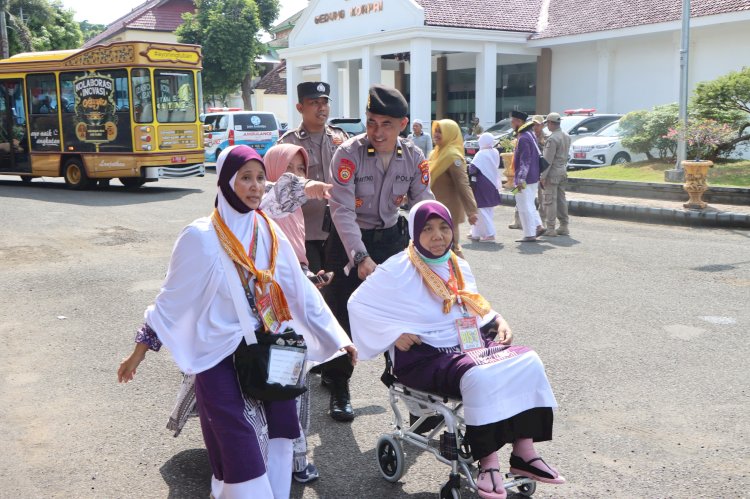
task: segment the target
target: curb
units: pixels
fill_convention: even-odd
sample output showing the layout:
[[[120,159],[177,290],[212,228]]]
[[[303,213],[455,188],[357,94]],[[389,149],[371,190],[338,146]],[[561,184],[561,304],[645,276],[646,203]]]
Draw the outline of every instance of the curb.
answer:
[[[682,184],[657,183],[579,178],[568,177],[567,192],[577,192],[598,195],[611,195],[637,198],[684,202],[688,196],[684,189]],[[709,186],[708,190],[703,194],[703,200],[710,203],[742,205],[750,205],[750,188],[744,188]]]
[[[568,200],[569,213],[578,216],[609,218],[659,224],[695,226],[704,227],[708,226],[713,227],[750,228],[750,215],[741,213],[660,208],[639,205],[617,204],[611,204],[588,201]],[[515,206],[515,199],[513,195],[501,192],[501,204],[505,206]]]

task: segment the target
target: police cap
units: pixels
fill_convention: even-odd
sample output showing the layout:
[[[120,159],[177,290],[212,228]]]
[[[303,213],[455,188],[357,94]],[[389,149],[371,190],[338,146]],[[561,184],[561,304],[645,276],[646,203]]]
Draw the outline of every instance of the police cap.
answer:
[[[402,118],[408,115],[408,105],[403,95],[397,89],[377,84],[370,87],[369,92],[366,111],[371,113],[398,118]]]
[[[330,86],[327,82],[304,82],[297,85],[298,102],[302,102],[304,98],[315,99],[322,97],[326,97],[330,99]]]

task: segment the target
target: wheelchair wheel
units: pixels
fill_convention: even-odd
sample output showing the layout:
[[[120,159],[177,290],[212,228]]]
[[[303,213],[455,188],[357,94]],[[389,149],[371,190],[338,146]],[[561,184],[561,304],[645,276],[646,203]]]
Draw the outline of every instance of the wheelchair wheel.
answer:
[[[532,482],[522,484],[517,487],[518,491],[522,496],[527,497],[531,497],[535,493],[536,487],[536,481],[530,481]]]
[[[404,472],[404,453],[400,442],[391,435],[382,435],[378,440],[376,448],[376,457],[380,471],[384,478],[390,482],[397,482],[402,476]]]
[[[460,489],[447,487],[443,487],[439,495],[439,499],[461,499],[461,494]]]

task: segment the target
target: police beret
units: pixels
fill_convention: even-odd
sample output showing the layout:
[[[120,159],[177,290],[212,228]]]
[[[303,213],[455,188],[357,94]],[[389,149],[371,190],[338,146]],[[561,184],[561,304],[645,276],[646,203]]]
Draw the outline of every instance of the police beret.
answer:
[[[328,97],[330,100],[330,85],[324,82],[304,82],[297,85],[298,102],[302,102],[304,98],[316,99],[322,97]]]
[[[528,119],[528,114],[527,114],[523,112],[514,110],[510,112],[510,117],[512,118],[516,118],[525,121]]]
[[[369,92],[366,111],[371,113],[398,118],[402,118],[408,115],[408,105],[405,98],[399,91],[394,88],[376,84],[369,88]]]

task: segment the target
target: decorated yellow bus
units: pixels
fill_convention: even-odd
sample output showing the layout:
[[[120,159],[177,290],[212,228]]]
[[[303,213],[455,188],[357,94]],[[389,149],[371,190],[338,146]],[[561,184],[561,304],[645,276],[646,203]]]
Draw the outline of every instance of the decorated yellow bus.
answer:
[[[134,188],[161,178],[204,176],[202,132],[198,108],[202,101],[200,73],[202,56],[200,46],[128,41],[73,50],[19,54],[0,61],[0,175],[20,175],[25,182],[40,176],[63,177],[68,186],[82,190],[97,182],[106,183],[117,177],[125,186]]]

